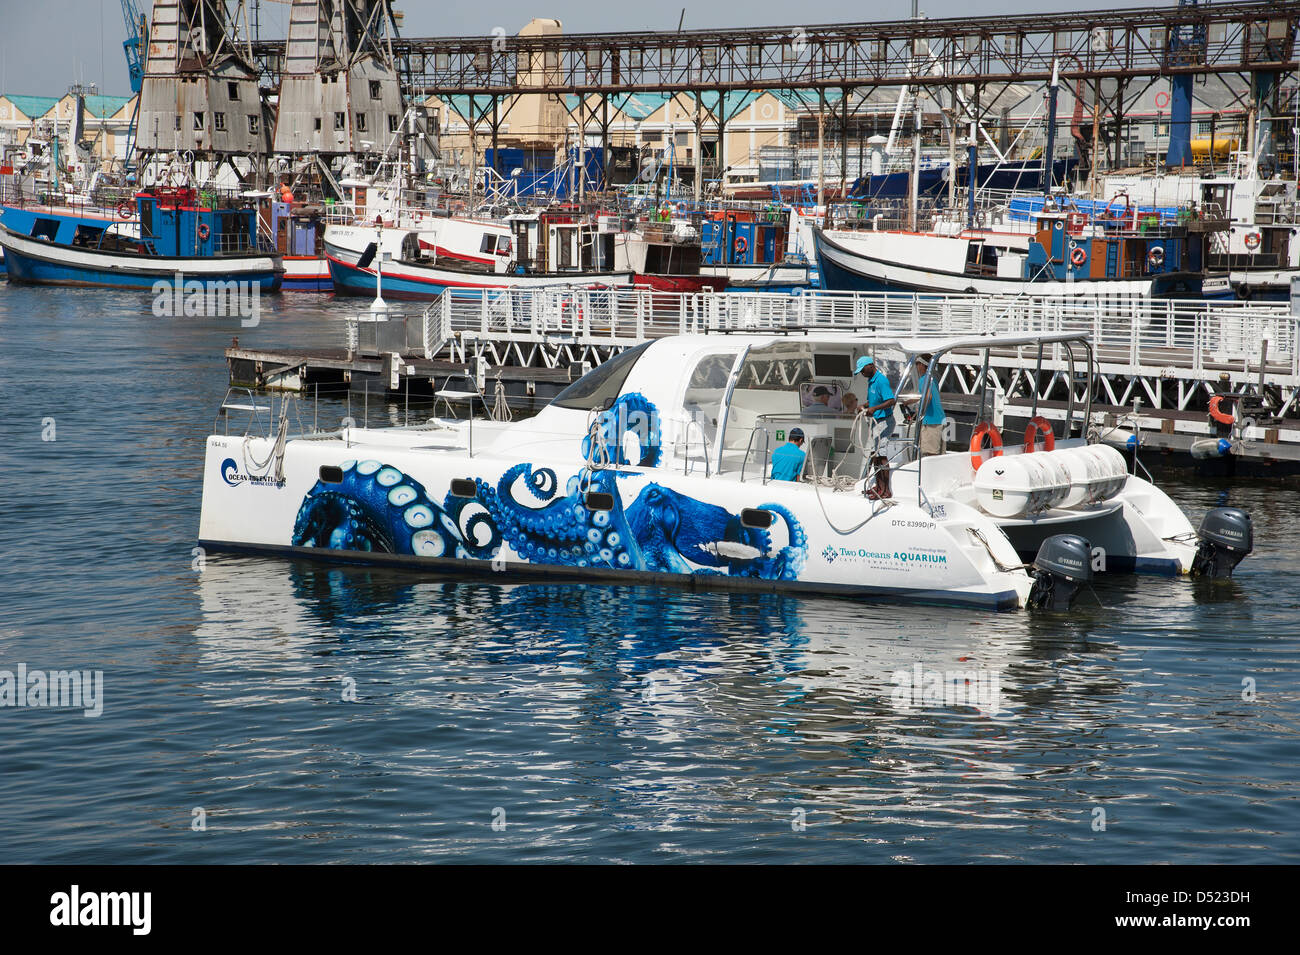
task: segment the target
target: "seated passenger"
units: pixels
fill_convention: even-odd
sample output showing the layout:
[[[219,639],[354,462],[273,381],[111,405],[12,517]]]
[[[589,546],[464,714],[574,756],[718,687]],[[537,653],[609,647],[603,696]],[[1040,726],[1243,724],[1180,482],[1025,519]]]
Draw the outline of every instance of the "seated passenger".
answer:
[[[826,386],[818,385],[811,390],[813,402],[803,409],[803,415],[808,416],[816,416],[833,415],[838,413],[828,405],[833,394]]]
[[[772,453],[771,460],[770,479],[774,480],[795,481],[799,479],[803,471],[806,453],[802,448],[805,438],[803,431],[799,428],[790,429],[788,442]]]

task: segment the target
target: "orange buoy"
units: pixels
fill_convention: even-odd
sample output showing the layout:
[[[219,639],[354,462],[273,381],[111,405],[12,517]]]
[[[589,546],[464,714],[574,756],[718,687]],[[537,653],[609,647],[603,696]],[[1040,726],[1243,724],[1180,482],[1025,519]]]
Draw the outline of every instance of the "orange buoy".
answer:
[[[1218,423],[1230,425],[1234,423],[1234,416],[1230,413],[1223,410],[1222,407],[1223,396],[1219,395],[1215,395],[1210,398],[1208,406],[1209,414],[1212,419]]]
[[[978,471],[983,462],[982,451],[984,450],[983,439],[987,436],[993,452],[992,457],[996,457],[1002,454],[1003,443],[999,430],[990,422],[983,422],[973,431],[970,446],[971,458],[973,469]]]
[[[1033,416],[1027,425],[1024,437],[1024,447],[1025,453],[1032,453],[1035,449],[1035,444],[1039,433],[1042,432],[1044,451],[1053,451],[1055,444],[1054,431],[1050,423],[1043,416]]]

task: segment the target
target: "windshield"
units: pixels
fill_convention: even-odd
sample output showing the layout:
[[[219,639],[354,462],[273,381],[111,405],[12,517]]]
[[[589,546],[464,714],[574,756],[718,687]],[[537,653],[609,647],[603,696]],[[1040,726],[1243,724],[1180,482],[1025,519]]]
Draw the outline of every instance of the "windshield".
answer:
[[[617,398],[626,379],[636,362],[650,343],[646,342],[623,352],[600,365],[561,392],[551,403],[556,406],[583,410],[602,409]]]

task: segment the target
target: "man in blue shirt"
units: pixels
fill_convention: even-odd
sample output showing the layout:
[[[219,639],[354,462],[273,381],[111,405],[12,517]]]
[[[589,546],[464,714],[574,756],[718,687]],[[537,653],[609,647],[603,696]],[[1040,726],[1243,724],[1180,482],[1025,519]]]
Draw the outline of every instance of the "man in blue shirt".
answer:
[[[918,355],[915,365],[918,379],[921,398],[921,411],[920,452],[921,456],[943,454],[944,448],[942,433],[945,414],[940,401],[938,377],[931,372],[932,355]]]
[[[795,481],[799,479],[803,471],[806,453],[802,448],[805,438],[803,431],[797,427],[790,430],[788,442],[772,453],[771,460],[770,478],[774,480]]]
[[[868,383],[865,411],[874,418],[878,429],[874,446],[893,435],[895,424],[893,409],[895,397],[885,375],[877,369],[874,359],[868,355],[858,359],[855,368],[855,372],[864,376]]]

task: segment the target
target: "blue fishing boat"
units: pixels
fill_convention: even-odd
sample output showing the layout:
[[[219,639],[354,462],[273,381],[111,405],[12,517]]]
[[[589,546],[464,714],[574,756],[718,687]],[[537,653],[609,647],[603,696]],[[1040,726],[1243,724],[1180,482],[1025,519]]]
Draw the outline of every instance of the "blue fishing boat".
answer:
[[[237,282],[255,285],[265,293],[279,290],[284,273],[282,257],[259,236],[257,208],[247,205],[222,206],[201,199],[193,188],[146,191],[136,195],[134,210],[129,202],[119,207],[117,218],[39,207],[6,206],[0,219],[0,246],[5,250],[5,267],[11,281],[33,284],[129,288],[151,288],[159,281],[173,281],[177,275],[206,284]]]

